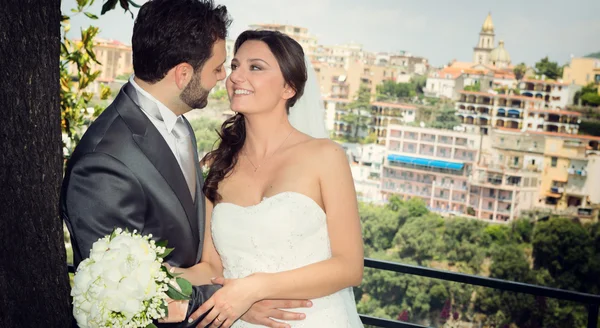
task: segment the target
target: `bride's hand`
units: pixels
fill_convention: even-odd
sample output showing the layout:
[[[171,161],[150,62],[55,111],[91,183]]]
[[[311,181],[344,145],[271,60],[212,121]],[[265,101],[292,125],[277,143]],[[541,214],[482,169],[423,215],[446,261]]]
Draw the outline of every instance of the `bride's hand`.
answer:
[[[256,302],[260,300],[261,280],[260,275],[255,274],[245,278],[237,279],[226,279],[222,278],[214,279],[212,283],[224,285],[220,290],[219,290],[199,308],[196,312],[201,314],[210,311],[200,323],[197,327],[207,327],[212,323],[211,327],[219,327],[228,328],[246,312]],[[190,317],[191,322],[196,319]]]

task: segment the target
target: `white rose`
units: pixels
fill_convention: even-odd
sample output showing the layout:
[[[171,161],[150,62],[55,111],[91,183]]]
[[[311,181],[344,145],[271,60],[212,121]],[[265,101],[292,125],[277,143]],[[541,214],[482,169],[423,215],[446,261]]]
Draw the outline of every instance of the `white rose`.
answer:
[[[127,299],[124,304],[122,312],[128,320],[129,320],[135,316],[142,308],[142,303],[140,300],[132,299]]]
[[[103,296],[101,296],[105,303],[106,310],[116,312],[121,312],[124,310],[126,301],[121,293],[117,290],[108,289],[104,291]]]
[[[74,282],[74,286],[71,292],[71,296],[75,296],[81,294],[85,292],[92,281],[92,277],[89,271],[90,270],[84,269],[86,270],[82,270],[78,271],[73,280]]]
[[[88,328],[88,318],[89,314],[86,312],[76,308],[74,308],[73,313],[79,327],[82,328]]]
[[[148,241],[144,239],[138,239],[135,244],[131,246],[131,253],[137,260],[141,262],[146,261],[156,261],[156,255],[155,251],[151,249]]]
[[[139,283],[135,277],[131,276],[124,278],[119,285],[119,290],[121,291],[122,295],[126,295],[127,298],[135,299],[140,300],[144,300],[144,289],[140,283]]]
[[[90,258],[95,261],[99,260],[102,256],[104,252],[108,249],[108,242],[103,239],[99,240],[93,244],[92,249],[90,253]]]

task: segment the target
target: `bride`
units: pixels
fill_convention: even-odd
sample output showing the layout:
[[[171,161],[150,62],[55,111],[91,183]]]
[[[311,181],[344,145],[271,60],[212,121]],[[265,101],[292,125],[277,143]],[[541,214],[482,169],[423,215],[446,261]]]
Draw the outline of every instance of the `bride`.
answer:
[[[314,79],[312,68],[307,69],[302,48],[297,42],[282,33],[267,31],[245,31],[235,42],[235,56],[231,64],[232,72],[226,82],[232,110],[238,113],[224,123],[220,132],[220,146],[206,156],[210,169],[203,190],[207,199],[207,231],[202,262],[182,274],[196,284],[206,283],[207,275],[224,276],[211,282],[224,285],[196,313],[208,312],[198,327],[258,327],[239,319],[255,302],[271,299],[311,299],[314,306],[295,310],[305,314],[305,320],[285,322],[287,327],[362,327],[356,309],[352,287],[361,284],[363,269],[363,246],[355,190],[347,158],[342,148],[326,137],[323,113],[316,81],[309,81],[307,95],[303,97],[307,75]]]

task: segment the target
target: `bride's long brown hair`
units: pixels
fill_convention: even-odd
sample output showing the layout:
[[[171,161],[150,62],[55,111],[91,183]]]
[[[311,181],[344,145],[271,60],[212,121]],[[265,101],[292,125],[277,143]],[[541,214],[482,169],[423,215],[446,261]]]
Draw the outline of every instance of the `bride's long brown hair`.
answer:
[[[286,110],[288,111],[302,95],[307,78],[307,73],[303,50],[299,43],[283,33],[272,31],[260,31],[248,30],[239,35],[235,43],[234,52],[235,54],[243,43],[250,40],[262,41],[267,45],[279,64],[285,83],[295,91],[295,95],[286,101]],[[204,194],[211,202],[215,203],[223,199],[218,192],[219,183],[230,173],[237,163],[239,153],[243,146],[246,138],[245,119],[242,113],[238,113],[223,123],[219,132],[220,142],[218,147],[207,154],[202,161],[210,164],[209,172],[203,187]]]

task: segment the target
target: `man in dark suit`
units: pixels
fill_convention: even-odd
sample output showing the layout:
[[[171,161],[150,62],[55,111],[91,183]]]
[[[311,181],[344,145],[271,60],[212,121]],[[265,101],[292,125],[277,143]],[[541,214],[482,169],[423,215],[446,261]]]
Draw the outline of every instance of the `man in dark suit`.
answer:
[[[185,268],[193,266],[201,260],[205,230],[204,221],[205,199],[201,191],[203,182],[193,130],[183,114],[193,109],[206,107],[209,92],[217,82],[225,78],[224,62],[226,57],[225,40],[230,19],[224,6],[215,6],[210,0],[151,0],[142,6],[135,23],[132,40],[134,77],[122,88],[114,101],[90,126],[77,146],[68,163],[62,188],[60,210],[71,235],[75,266],[88,257],[92,244],[100,238],[111,233],[115,227],[135,229],[145,235],[152,234],[154,239],[167,241],[175,249],[166,260],[171,266]],[[299,315],[277,309],[285,307],[302,307],[306,302],[301,301],[259,303],[251,309],[244,319],[254,323],[275,327],[281,326],[270,318],[299,319]],[[194,286],[192,298],[188,305],[186,319],[219,287],[214,285]],[[164,326],[186,326],[188,321],[178,324],[164,324]]]

